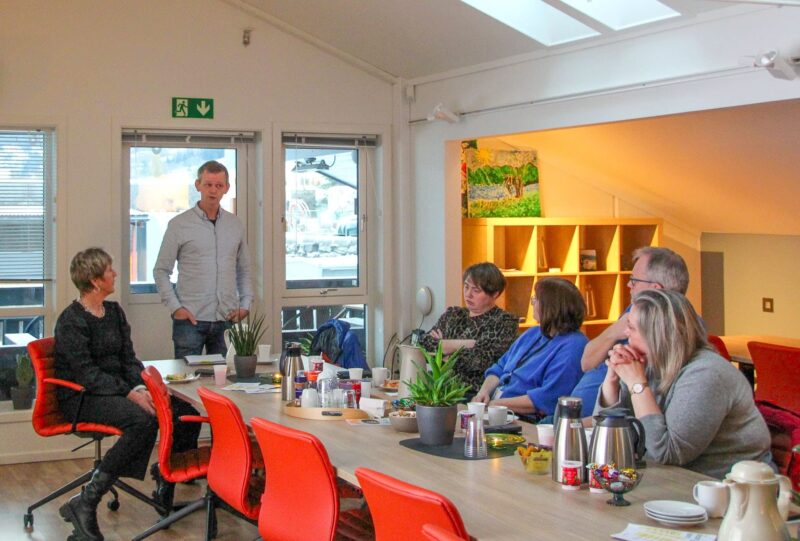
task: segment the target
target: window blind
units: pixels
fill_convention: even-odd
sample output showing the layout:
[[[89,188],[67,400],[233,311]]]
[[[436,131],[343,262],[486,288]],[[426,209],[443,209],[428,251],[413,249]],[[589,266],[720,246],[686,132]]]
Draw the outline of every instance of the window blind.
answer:
[[[46,197],[50,173],[52,131],[41,130],[19,131],[0,130],[0,281],[43,281],[46,277],[47,240],[46,235],[47,213]]]

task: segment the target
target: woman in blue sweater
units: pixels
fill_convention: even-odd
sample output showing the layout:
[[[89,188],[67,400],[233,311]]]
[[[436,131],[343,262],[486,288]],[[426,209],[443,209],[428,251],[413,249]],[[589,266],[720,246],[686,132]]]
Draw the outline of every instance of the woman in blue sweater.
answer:
[[[552,415],[559,396],[568,395],[582,375],[580,360],[588,339],[579,330],[585,314],[585,304],[579,290],[572,282],[558,278],[549,278],[536,282],[532,301],[535,319],[539,322],[539,326],[531,328],[518,338],[498,361],[485,372],[485,379],[474,400],[494,405],[504,405],[516,412],[541,416]]]

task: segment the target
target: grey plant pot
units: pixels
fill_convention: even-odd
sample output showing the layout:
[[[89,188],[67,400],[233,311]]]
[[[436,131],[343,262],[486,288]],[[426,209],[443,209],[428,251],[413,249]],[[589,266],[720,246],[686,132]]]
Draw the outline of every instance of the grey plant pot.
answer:
[[[424,406],[418,404],[416,407],[418,428],[420,436],[420,440],[423,445],[436,446],[444,446],[452,444],[454,436],[457,413],[457,406]]]
[[[234,355],[234,365],[237,378],[241,378],[245,379],[254,377],[256,369],[257,359],[257,355],[247,356]]]
[[[20,410],[31,409],[34,395],[32,387],[23,388],[17,387],[10,387],[10,393],[14,410]]]

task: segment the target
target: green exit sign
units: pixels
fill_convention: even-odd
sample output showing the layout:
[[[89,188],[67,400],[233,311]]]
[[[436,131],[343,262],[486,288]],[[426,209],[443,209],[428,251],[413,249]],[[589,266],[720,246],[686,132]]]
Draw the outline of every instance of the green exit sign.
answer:
[[[172,118],[197,118],[214,119],[214,100],[206,98],[172,97]]]

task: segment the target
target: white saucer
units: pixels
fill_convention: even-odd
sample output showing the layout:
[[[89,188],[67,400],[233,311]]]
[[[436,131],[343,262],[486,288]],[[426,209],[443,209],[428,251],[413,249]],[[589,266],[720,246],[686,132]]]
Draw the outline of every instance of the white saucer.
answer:
[[[662,519],[668,520],[676,522],[688,523],[707,520],[707,515],[700,516],[688,518],[683,518],[666,515],[662,515],[651,511],[645,510],[646,515],[657,520]]]
[[[706,510],[701,506],[685,502],[665,500],[655,500],[644,503],[644,508],[646,511],[665,518],[672,519],[694,519],[707,518]]]
[[[660,523],[671,526],[676,526],[680,527],[685,526],[693,526],[698,525],[704,523],[708,520],[706,516],[698,519],[691,520],[687,520],[671,519],[652,515],[646,512],[646,516]]]

